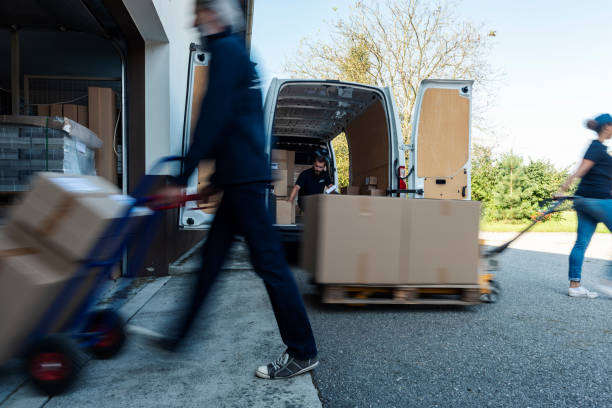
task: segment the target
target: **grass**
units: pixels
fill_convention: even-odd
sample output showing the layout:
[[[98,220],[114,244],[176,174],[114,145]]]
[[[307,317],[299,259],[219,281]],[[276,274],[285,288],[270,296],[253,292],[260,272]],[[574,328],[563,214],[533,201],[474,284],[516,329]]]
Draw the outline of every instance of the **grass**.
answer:
[[[530,231],[537,232],[576,232],[577,228],[577,219],[575,211],[565,211],[560,213],[560,218],[550,220],[536,224]],[[522,222],[522,223],[498,221],[499,222],[488,222],[483,220],[480,224],[480,230],[488,232],[516,232],[520,231],[530,224],[528,222]],[[610,233],[606,226],[601,223],[597,227],[596,232],[601,233]]]

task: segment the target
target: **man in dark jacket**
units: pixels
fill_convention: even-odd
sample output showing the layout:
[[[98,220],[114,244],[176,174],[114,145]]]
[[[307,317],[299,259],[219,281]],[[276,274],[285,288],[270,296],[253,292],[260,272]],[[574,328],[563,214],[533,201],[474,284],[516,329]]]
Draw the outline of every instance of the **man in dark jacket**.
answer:
[[[239,30],[242,16],[234,0],[197,0],[195,25],[205,34],[210,54],[210,65],[208,89],[203,101],[192,144],[184,160],[183,172],[176,178],[176,186],[166,188],[160,191],[163,200],[170,201],[180,195],[190,176],[202,159],[215,159],[217,172],[211,178],[212,184],[223,191],[223,196],[203,249],[203,263],[188,311],[174,336],[165,338],[158,344],[167,349],[175,349],[189,330],[198,311],[220,271],[235,235],[240,234],[245,237],[255,271],[264,281],[286,350],[277,360],[256,370],[256,376],[263,378],[287,378],[309,371],[318,365],[317,351],[311,327],[301,296],[285,259],[279,236],[273,226],[265,204],[265,191],[271,180],[271,173],[267,158],[263,119],[262,97],[258,78],[242,39],[233,34],[231,30]]]

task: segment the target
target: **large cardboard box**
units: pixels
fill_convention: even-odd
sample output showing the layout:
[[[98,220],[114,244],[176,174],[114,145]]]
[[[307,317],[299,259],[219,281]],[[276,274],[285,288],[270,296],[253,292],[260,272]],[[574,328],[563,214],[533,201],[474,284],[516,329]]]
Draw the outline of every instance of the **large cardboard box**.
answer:
[[[77,264],[65,260],[48,250],[34,239],[16,229],[0,227],[0,363],[13,356],[23,345],[24,340],[34,329],[66,283],[73,275],[77,268]],[[67,307],[60,316],[65,320],[70,311]]]
[[[478,284],[479,247],[478,234],[480,211],[480,202],[463,200],[412,199],[407,201],[408,205],[403,207],[402,218],[402,249],[400,261],[402,268],[399,279],[403,282],[413,284]]]
[[[283,225],[291,224],[295,224],[295,203],[289,202],[284,199],[276,199],[276,223]]]
[[[396,284],[399,280],[400,229],[398,225],[402,210],[402,201],[376,197],[332,195],[315,195],[305,197],[305,217],[302,256],[304,268],[315,276],[316,281],[320,283],[355,284]]]
[[[112,222],[123,215],[131,203],[131,198],[121,194],[117,188],[100,177],[62,174],[58,173],[38,173],[34,178],[31,189],[13,209],[8,218],[8,225],[18,228],[22,228],[70,260],[84,260],[99,239],[103,239],[105,243],[96,254],[95,260],[109,257],[118,247],[126,233],[133,231],[146,215],[151,214],[147,209],[139,208],[133,215],[124,229],[113,235],[107,234],[107,229]]]
[[[318,195],[305,198],[306,207],[302,248],[302,261],[304,269],[313,274],[317,283],[332,284],[361,284],[382,285],[457,284],[472,285],[478,283],[478,226],[480,210],[480,202],[459,200],[455,201],[362,196]]]
[[[272,170],[287,170],[289,174],[293,174],[294,170],[295,162],[295,152],[293,151],[277,149],[273,149],[271,155],[271,166]]]
[[[288,175],[288,170],[273,170],[272,172],[274,192],[276,196],[288,196],[288,183],[287,179]]]

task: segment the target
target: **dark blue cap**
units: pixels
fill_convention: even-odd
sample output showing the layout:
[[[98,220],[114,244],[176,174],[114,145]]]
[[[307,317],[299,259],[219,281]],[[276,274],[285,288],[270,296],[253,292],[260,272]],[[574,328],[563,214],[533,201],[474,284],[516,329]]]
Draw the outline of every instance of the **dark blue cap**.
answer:
[[[612,117],[610,114],[606,113],[600,115],[593,119],[597,122],[597,123],[600,127],[601,126],[612,123]]]

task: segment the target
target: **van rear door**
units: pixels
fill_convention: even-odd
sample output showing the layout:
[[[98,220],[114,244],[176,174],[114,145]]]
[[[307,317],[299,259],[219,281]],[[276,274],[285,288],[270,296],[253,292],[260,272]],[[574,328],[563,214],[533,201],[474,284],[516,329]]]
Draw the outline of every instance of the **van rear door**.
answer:
[[[470,152],[471,140],[471,101],[473,81],[469,80],[423,80],[420,86],[414,110],[412,132],[412,147],[414,154],[410,154],[409,186],[415,190],[423,189],[423,195],[411,195],[415,197],[447,199],[462,199],[469,200],[471,196],[470,182],[471,168]]]

